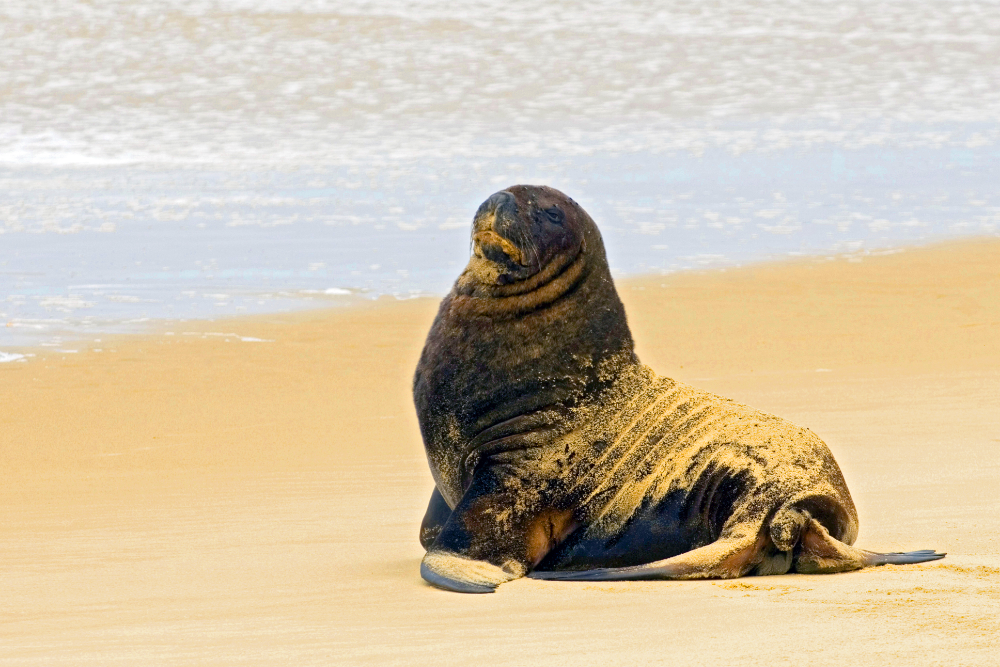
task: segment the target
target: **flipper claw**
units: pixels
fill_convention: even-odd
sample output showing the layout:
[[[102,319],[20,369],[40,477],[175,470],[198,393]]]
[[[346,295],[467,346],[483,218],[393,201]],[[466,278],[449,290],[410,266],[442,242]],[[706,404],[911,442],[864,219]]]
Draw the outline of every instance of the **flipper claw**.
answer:
[[[946,553],[939,553],[933,550],[920,550],[908,552],[878,553],[870,552],[868,559],[870,565],[880,565],[893,564],[900,565],[927,562],[940,559],[945,557]]]

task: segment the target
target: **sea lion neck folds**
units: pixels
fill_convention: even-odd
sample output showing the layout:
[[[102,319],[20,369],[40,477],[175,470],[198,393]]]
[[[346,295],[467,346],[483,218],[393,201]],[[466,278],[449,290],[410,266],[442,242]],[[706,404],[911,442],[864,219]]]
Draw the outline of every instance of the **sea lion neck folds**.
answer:
[[[434,586],[461,592],[490,593],[501,583],[526,575],[539,578],[583,580],[722,577],[789,572],[834,572],[887,563],[923,562],[944,556],[931,551],[880,555],[851,547],[857,532],[857,514],[840,470],[824,443],[812,433],[778,418],[656,375],[636,358],[623,307],[614,288],[597,225],[575,201],[550,187],[518,185],[492,195],[475,213],[472,234],[472,258],[439,308],[414,376],[414,400],[435,487],[419,536],[427,551],[420,574]]]
[[[574,255],[565,255],[549,262],[543,269],[527,279],[513,284],[498,286],[485,286],[477,282],[460,283],[456,285],[455,296],[451,304],[454,311],[482,317],[502,318],[520,315],[549,305],[570,293],[586,275],[587,263],[584,253],[579,251]]]

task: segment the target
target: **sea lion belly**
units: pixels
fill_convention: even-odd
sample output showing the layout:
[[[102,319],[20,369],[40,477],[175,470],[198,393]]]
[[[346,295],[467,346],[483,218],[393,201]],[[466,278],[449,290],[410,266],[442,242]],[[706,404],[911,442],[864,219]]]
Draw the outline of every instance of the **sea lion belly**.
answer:
[[[625,567],[668,558],[713,541],[710,529],[700,521],[691,521],[689,499],[683,491],[674,491],[658,501],[645,500],[632,517],[617,533],[609,534],[602,530],[592,530],[585,526],[572,534],[552,551],[535,567],[535,571],[560,570],[582,570],[607,567]]]

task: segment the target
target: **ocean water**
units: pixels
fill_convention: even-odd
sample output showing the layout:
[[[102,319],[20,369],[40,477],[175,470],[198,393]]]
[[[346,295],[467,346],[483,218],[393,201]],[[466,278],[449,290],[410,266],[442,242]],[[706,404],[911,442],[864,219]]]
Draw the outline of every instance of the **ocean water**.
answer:
[[[63,347],[110,332],[137,331],[157,320],[202,318],[330,305],[363,296],[444,294],[467,259],[470,216],[490,193],[516,182],[545,183],[563,190],[583,205],[600,225],[616,275],[730,265],[800,254],[863,254],[941,239],[1000,234],[1000,2],[905,1],[893,2],[575,2],[361,1],[5,0],[0,9],[0,362],[17,361],[23,345]]]

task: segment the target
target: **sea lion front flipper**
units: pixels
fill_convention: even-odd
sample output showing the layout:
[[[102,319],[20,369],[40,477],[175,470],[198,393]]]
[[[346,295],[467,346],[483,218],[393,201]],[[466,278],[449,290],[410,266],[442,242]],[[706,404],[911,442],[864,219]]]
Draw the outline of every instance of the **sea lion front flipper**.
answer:
[[[843,543],[831,536],[824,526],[814,519],[809,518],[803,531],[801,539],[801,549],[795,559],[795,571],[804,574],[814,574],[831,573],[855,570],[866,567],[890,564],[912,564],[942,559],[946,554],[931,550],[925,550],[902,553],[878,553],[856,548]]]
[[[452,552],[434,550],[427,553],[420,566],[420,572],[423,579],[435,587],[455,592],[480,594],[485,593],[493,593],[499,585],[520,577],[524,574],[516,566],[509,569],[496,566],[486,561],[467,558]]]
[[[531,578],[550,580],[573,581],[599,581],[663,579],[734,578],[746,574],[762,560],[767,541],[765,535],[752,535],[723,538],[705,546],[665,559],[637,566],[595,569],[579,571],[536,571],[529,574]]]
[[[531,490],[538,486],[510,472],[509,466],[484,466],[477,471],[471,484],[430,547],[421,564],[421,575],[429,583],[439,588],[466,593],[490,593],[500,584],[522,577],[575,527],[571,510],[561,511],[547,506],[541,497]]]

